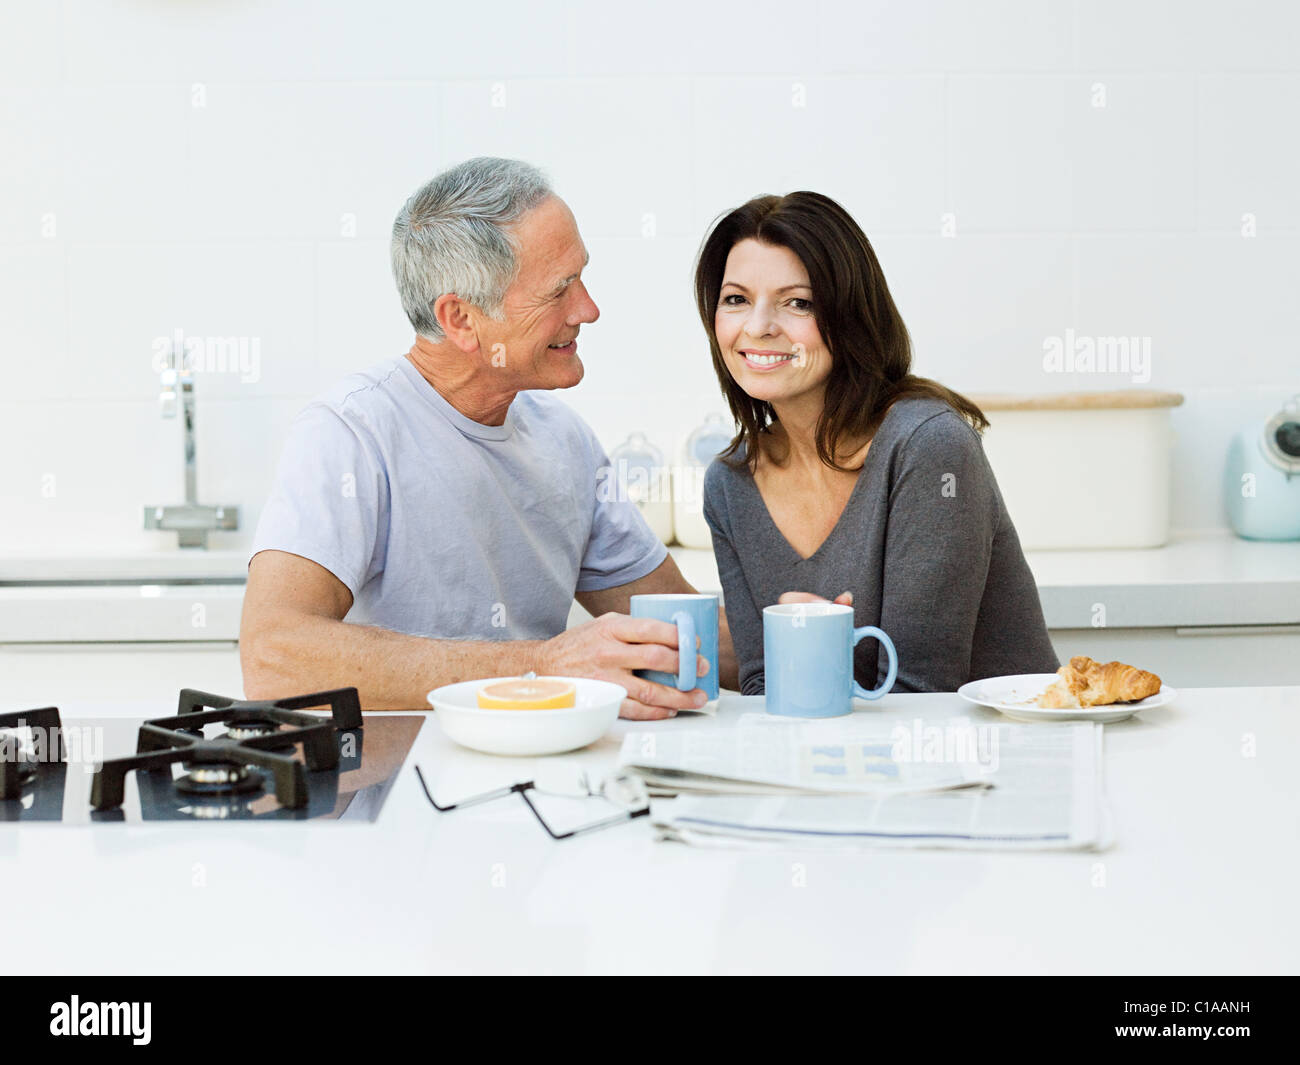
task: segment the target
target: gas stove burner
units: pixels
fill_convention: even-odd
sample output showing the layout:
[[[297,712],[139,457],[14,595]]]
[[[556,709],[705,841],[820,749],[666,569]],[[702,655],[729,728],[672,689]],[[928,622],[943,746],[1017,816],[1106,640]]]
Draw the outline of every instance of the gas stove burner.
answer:
[[[263,781],[260,773],[248,766],[234,763],[209,763],[197,765],[174,782],[178,790],[187,794],[218,797],[257,791],[263,789]]]
[[[278,752],[292,752],[296,743],[291,734],[283,731],[278,723],[265,719],[248,719],[241,721],[229,720],[225,722],[226,730],[221,738],[239,742],[255,737],[274,736],[279,737],[279,742],[268,749]]]
[[[247,726],[251,719],[270,720],[265,709],[254,712],[225,707],[158,720],[141,720],[175,712],[171,707],[127,716],[119,709],[70,719],[64,707],[59,729],[54,709],[43,716],[32,711],[2,719],[0,745],[11,757],[0,761],[0,778],[13,796],[0,802],[0,866],[4,865],[4,840],[8,824],[48,824],[90,826],[112,833],[104,825],[157,823],[246,825],[298,822],[375,821],[384,807],[426,721],[423,715],[381,714],[365,717],[364,727],[337,729],[330,710],[332,699],[312,698],[302,700],[324,708],[311,714],[276,708],[277,733],[232,740],[226,733],[227,725]],[[281,755],[271,747],[282,742],[293,743],[291,751]],[[56,734],[67,752],[56,761]],[[29,760],[20,762],[19,745],[27,747]],[[347,693],[340,703],[346,718]]]
[[[207,821],[214,820],[225,820],[250,817],[248,803],[221,803],[214,801],[209,801],[186,807],[180,807],[179,810],[191,819]]]
[[[137,770],[170,777],[172,764],[180,761],[188,772],[174,782],[177,791],[202,796],[225,796],[255,791],[273,782],[277,801],[286,808],[304,808],[309,800],[306,771],[336,769],[340,757],[338,731],[362,728],[359,700],[355,687],[271,701],[240,701],[190,689],[181,690],[177,716],[147,721],[139,727],[136,756],[105,761],[93,777],[90,805],[96,812],[118,808],[124,802],[126,773]],[[228,733],[210,740],[203,736],[204,724],[225,724]],[[297,712],[300,708],[330,707],[334,720]],[[302,744],[303,759],[280,752]]]
[[[250,737],[268,735],[279,732],[279,726],[275,723],[263,721],[250,721],[240,724],[233,723],[228,725],[225,737],[239,742]]]
[[[271,732],[278,729],[279,720],[276,711],[298,711],[316,708],[330,708],[335,728],[347,730],[362,727],[362,720],[358,695],[356,688],[343,688],[306,695],[287,697],[276,700],[238,700],[193,689],[183,689],[179,695],[177,715],[184,716],[211,710],[223,709],[232,711],[228,719],[216,718],[224,722],[229,730],[233,728],[267,727]]]
[[[37,777],[40,765],[61,762],[66,758],[59,711],[54,706],[0,715],[0,800],[20,799],[24,787]],[[40,736],[36,751],[24,743],[16,730],[29,727],[34,738]]]

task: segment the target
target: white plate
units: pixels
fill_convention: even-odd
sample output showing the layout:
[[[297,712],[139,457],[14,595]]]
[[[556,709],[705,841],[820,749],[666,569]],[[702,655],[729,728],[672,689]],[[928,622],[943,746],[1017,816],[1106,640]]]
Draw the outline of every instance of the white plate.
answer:
[[[427,699],[436,711],[435,717],[449,738],[463,746],[486,753],[513,756],[535,756],[561,753],[587,746],[602,736],[617,719],[622,701],[628,696],[624,688],[613,683],[583,678],[537,678],[568,680],[577,686],[576,705],[571,708],[544,710],[514,710],[484,709],[477,706],[477,691],[483,685],[508,678],[486,678],[443,686],[429,693]]]
[[[1166,704],[1177,696],[1176,689],[1163,685],[1158,693],[1138,701],[1087,708],[1068,708],[1054,709],[1038,707],[1033,703],[1049,686],[1059,679],[1058,673],[1003,676],[973,681],[960,687],[957,693],[970,702],[996,709],[1015,720],[1028,722],[1081,720],[1108,723],[1121,721],[1141,711]]]

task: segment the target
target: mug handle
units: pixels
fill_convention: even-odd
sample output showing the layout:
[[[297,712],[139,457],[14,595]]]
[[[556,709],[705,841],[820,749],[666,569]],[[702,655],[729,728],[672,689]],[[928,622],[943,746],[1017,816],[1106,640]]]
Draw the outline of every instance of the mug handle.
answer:
[[[871,625],[853,629],[853,646],[868,636],[876,638],[885,648],[889,661],[888,675],[880,688],[870,691],[863,688],[854,679],[853,688],[854,695],[862,699],[871,700],[877,699],[889,692],[896,680],[898,662],[896,650],[890,638],[879,628]]]
[[[679,665],[676,686],[679,691],[689,691],[696,687],[697,678],[696,628],[693,616],[685,611],[677,611],[672,618],[677,627],[678,635]]]

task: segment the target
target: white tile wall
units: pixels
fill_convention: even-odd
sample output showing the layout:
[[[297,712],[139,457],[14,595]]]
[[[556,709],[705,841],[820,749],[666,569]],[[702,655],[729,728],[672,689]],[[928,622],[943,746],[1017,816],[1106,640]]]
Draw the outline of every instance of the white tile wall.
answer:
[[[977,75],[950,77],[948,87],[948,133],[950,193],[948,210],[954,211],[959,232],[1064,232],[1070,228],[1073,176],[1070,164],[1070,131],[1067,112],[1067,79],[1055,76]]]
[[[63,99],[61,89],[34,83],[26,85],[0,85],[0,141],[4,154],[3,186],[5,194],[0,200],[0,241],[19,242],[46,239],[52,223],[54,235],[58,234],[58,219],[47,217],[66,200],[60,130],[63,112]],[[0,68],[9,73],[5,60],[0,58]]]
[[[873,242],[896,303],[908,327],[914,344],[914,371],[958,388],[973,391],[1051,391],[1057,388],[1042,376],[1043,341],[1047,336],[1061,335],[1070,324],[1072,277],[1069,239],[1063,235],[1012,235],[964,234],[959,220],[956,236],[883,236]]]
[[[690,236],[698,243],[716,215],[758,194],[811,189],[840,200],[867,232],[937,232],[944,203],[944,79],[938,75],[787,77],[722,76],[693,79],[691,140],[681,148],[693,167],[695,208]],[[909,159],[904,168],[891,161]]]
[[[180,332],[183,343],[202,340],[205,357],[194,388],[203,401],[240,396],[289,396],[311,392],[316,378],[316,247],[308,241],[242,242],[234,243],[72,244],[68,260],[69,330],[66,395],[87,399],[155,399],[158,393],[155,344]]]
[[[1200,229],[1240,233],[1245,214],[1253,215],[1258,231],[1300,229],[1300,151],[1296,151],[1296,137],[1285,132],[1300,129],[1300,77],[1294,74],[1210,75],[1197,79],[1197,129],[1195,171],[1197,190],[1197,224]]]
[[[190,195],[193,238],[277,240],[292,239],[388,238],[395,212],[412,190],[440,168],[437,84],[311,83],[208,84],[202,107],[191,108],[187,185]]]
[[[585,238],[604,236],[639,236],[649,221],[657,234],[695,234],[690,222],[691,162],[684,133],[690,106],[690,85],[687,78],[633,76],[618,78],[510,79],[448,83],[443,90],[439,144],[448,163],[476,155],[504,155],[529,159],[546,170],[575,213]]]
[[[4,373],[2,399],[17,401],[57,400],[66,395],[70,382],[68,368],[68,298],[66,282],[65,246],[52,241],[37,243],[0,244],[0,327],[3,346],[0,351]],[[0,436],[6,445],[10,442],[7,434]]]
[[[67,84],[62,91],[60,122],[48,132],[61,141],[63,201],[57,210],[60,239],[76,242],[152,242],[185,239],[184,219],[191,208],[187,195],[190,161],[186,146],[190,107],[184,87],[172,85]]]
[[[141,530],[142,505],[180,499],[180,423],[159,417],[152,342],[162,335],[257,341],[257,376],[213,367],[199,376],[199,488],[204,501],[241,504],[245,528],[213,537],[215,547],[248,543],[291,415],[336,376],[405,350],[411,338],[390,278],[386,236],[401,201],[436,170],[472,154],[509,154],[542,164],[573,208],[593,257],[587,278],[603,317],[582,331],[586,379],[567,396],[611,448],[636,426],[672,454],[695,422],[721,404],[689,288],[692,259],[711,219],[754,194],[811,187],[841,200],[869,232],[915,341],[917,370],[968,391],[1125,387],[1131,380],[1043,373],[1043,341],[1063,334],[1150,337],[1152,386],[1185,392],[1175,415],[1174,525],[1200,529],[1224,525],[1217,484],[1230,433],[1300,389],[1300,303],[1293,297],[1300,246],[1300,7],[1282,0],[1086,0],[816,0],[804,4],[671,1],[635,11],[591,0],[539,4],[505,0],[479,12],[414,1],[282,0],[266,3],[33,0],[0,8],[0,549],[150,548],[162,535]]]
[[[0,5],[0,85],[17,85],[26,86],[59,84],[64,72],[64,39],[60,31],[62,12],[58,3],[19,3]]]
[[[1013,71],[1058,72],[1071,61],[1073,3],[1034,0],[982,0],[978,4],[960,0],[910,0],[904,4],[888,0],[860,0],[854,3],[822,2],[815,15],[819,63],[833,72],[878,71]],[[801,12],[788,31],[792,35],[813,18]]]
[[[1300,34],[1300,7],[1282,0],[1240,0],[1229,7],[1216,0],[1079,0],[1075,5],[1076,59],[1081,68],[1133,72],[1185,70],[1199,73],[1295,70],[1297,59],[1295,43]]]
[[[408,351],[414,339],[392,279],[388,240],[324,240],[316,246],[315,352],[317,357],[316,378],[304,391],[314,395],[344,375]]]
[[[1088,233],[1116,231],[1185,231],[1193,227],[1196,179],[1195,140],[1195,79],[1190,75],[1166,74],[1149,76],[1097,76],[1066,81],[1066,109],[1073,211],[1071,229]]]
[[[1300,231],[1253,237],[1204,233],[1080,237],[1077,244],[1079,259],[1077,335],[1151,337],[1151,387],[1171,389],[1252,387],[1262,385],[1288,385],[1300,392],[1300,356],[1295,339],[1300,336],[1300,302],[1294,298],[1297,258],[1300,254]]]

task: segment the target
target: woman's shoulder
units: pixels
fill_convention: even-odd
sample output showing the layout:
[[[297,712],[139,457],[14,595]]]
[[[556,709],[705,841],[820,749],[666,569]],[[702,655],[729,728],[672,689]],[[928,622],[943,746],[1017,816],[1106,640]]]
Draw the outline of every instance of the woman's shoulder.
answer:
[[[705,471],[703,485],[705,497],[717,497],[744,480],[752,480],[752,475],[746,462],[747,451],[743,442],[738,445],[735,452],[727,456],[718,455],[710,463]]]
[[[734,518],[752,506],[751,490],[753,477],[746,462],[746,450],[743,442],[733,454],[716,456],[706,469],[702,486],[702,500],[704,516],[711,525],[730,526]]]
[[[946,451],[979,448],[979,437],[975,430],[955,408],[941,399],[928,396],[906,396],[895,401],[885,415],[872,446],[891,445],[903,451],[919,450],[932,451],[937,447]]]

